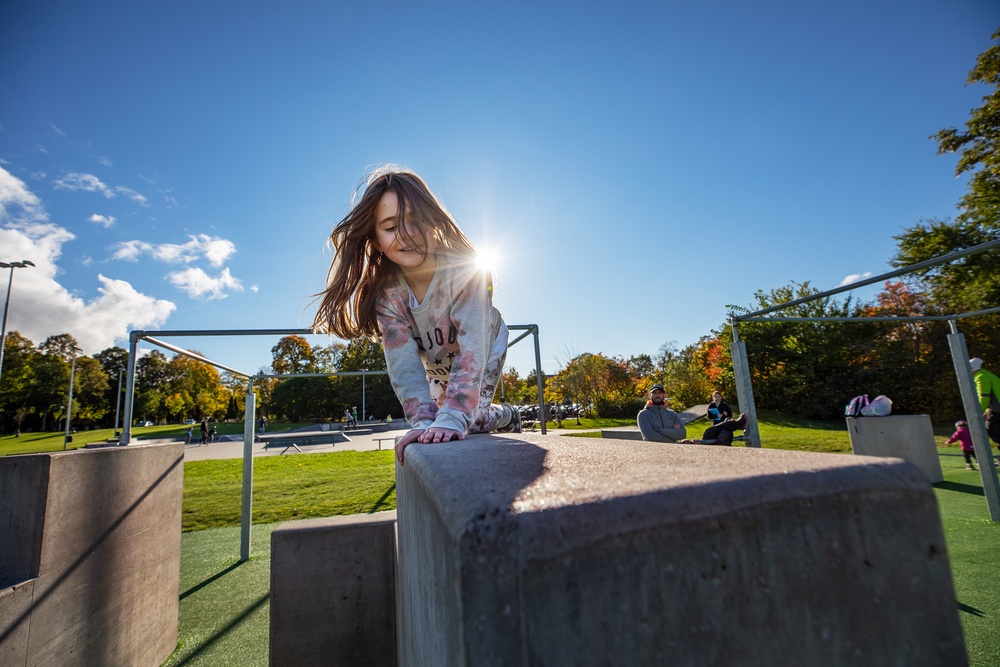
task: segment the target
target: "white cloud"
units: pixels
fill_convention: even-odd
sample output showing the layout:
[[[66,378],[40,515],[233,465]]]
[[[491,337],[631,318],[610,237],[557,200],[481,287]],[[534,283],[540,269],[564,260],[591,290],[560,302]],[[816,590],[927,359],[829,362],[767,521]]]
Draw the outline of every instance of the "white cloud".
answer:
[[[217,277],[210,276],[199,268],[189,268],[184,270],[171,273],[167,276],[168,280],[191,297],[196,299],[203,298],[209,300],[225,298],[229,295],[225,291],[243,291],[242,283],[238,280],[232,277],[228,268],[224,268]]]
[[[250,291],[254,293],[258,293],[259,291],[259,286],[255,284],[250,287]]]
[[[192,263],[201,258],[207,259],[213,267],[221,267],[236,251],[236,245],[227,239],[200,234],[198,235],[189,235],[189,242],[182,244],[167,243],[156,245],[137,240],[125,241],[114,246],[113,258],[131,261],[135,261],[144,253],[164,262],[171,263]]]
[[[55,132],[61,136],[65,137],[66,133],[54,124],[50,124],[50,125]]]
[[[121,186],[115,186],[114,192],[125,196],[145,207],[149,206],[147,198],[143,195],[129,188]]]
[[[149,206],[147,198],[134,190],[123,186],[110,186],[101,181],[98,177],[92,174],[76,172],[71,172],[54,181],[55,188],[63,190],[75,191],[97,192],[109,199],[122,195],[136,202],[145,207]]]
[[[839,286],[845,286],[868,278],[872,275],[870,271],[868,271],[861,274],[851,274],[845,277],[841,282]]]
[[[115,196],[113,191],[97,177],[91,174],[72,172],[53,182],[56,188],[69,191],[76,191],[99,192],[109,199]]]
[[[111,216],[100,215],[95,213],[88,218],[90,222],[101,225],[106,228],[112,227],[117,221],[115,217]]]
[[[0,245],[7,257],[32,261],[36,266],[14,270],[7,331],[16,330],[37,344],[54,334],[68,333],[75,337],[86,354],[93,354],[116,344],[126,343],[130,329],[157,328],[165,322],[176,307],[172,302],[139,293],[128,282],[97,275],[100,296],[87,300],[74,295],[57,281],[59,260],[64,244],[76,238],[69,231],[49,221],[37,197],[22,182],[0,167]]]
[[[0,167],[0,222],[5,222],[14,218],[33,221],[42,220],[46,218],[38,197],[28,189],[25,183],[4,169]]]
[[[113,166],[113,165],[112,161],[102,156],[98,156],[97,160],[100,164],[104,166],[109,167]]]

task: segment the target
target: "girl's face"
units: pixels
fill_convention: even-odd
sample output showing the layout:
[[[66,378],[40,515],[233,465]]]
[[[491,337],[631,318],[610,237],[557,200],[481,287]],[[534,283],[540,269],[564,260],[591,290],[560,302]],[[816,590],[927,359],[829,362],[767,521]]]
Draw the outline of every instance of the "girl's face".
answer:
[[[717,403],[721,402],[722,398],[721,394],[717,392],[713,394],[713,401]]]
[[[385,254],[388,259],[406,271],[420,268],[434,251],[432,238],[428,236],[426,249],[421,244],[421,239],[417,229],[404,217],[406,228],[404,237],[397,225],[399,205],[396,193],[387,190],[381,197],[375,207],[375,245],[378,250]]]

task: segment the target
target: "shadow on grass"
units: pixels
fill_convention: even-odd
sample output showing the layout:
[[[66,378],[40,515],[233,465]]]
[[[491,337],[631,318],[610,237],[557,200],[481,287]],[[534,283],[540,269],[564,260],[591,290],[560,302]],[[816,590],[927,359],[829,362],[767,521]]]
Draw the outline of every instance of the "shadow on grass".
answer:
[[[234,570],[238,567],[243,564],[243,561],[237,561],[221,571],[180,594],[179,600],[183,600],[190,595],[198,591],[225,575]]]
[[[979,486],[947,481],[932,484],[935,489],[954,491],[974,495],[983,496],[985,495],[984,490]]]
[[[985,613],[978,609],[957,601],[958,610],[978,617],[985,617]]]
[[[238,626],[261,607],[269,601],[269,591],[263,595],[229,623],[212,636],[208,638],[176,665],[184,665],[190,662],[200,654],[208,649],[213,644],[223,638],[225,635]]]
[[[394,491],[396,486],[394,481],[381,497],[373,506],[369,513],[374,513],[378,512],[380,507],[383,506],[388,498]]]

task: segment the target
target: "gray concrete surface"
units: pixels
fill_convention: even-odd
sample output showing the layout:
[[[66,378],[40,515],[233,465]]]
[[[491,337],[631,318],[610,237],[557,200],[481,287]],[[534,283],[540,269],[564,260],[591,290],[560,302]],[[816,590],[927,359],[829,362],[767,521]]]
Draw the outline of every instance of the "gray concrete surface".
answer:
[[[183,445],[177,444],[78,450],[48,454],[3,457],[0,461],[0,487],[5,491],[0,530],[14,525],[14,540],[9,532],[0,533],[0,561],[12,552],[17,568],[2,568],[6,573],[29,571],[30,579],[11,584],[0,592],[0,662],[4,665],[160,665],[176,647],[178,626]],[[5,515],[34,504],[41,510],[42,524],[29,529]],[[21,553],[7,547],[38,533],[37,540]],[[45,483],[8,485],[11,480],[25,480],[40,479]],[[24,555],[29,552],[32,558],[25,571]],[[31,467],[32,475],[20,474]]]
[[[929,415],[891,415],[883,417],[847,417],[846,421],[853,453],[859,455],[903,458],[912,463],[923,472],[931,483],[941,483],[944,479],[933,431],[932,423]]]
[[[472,436],[460,443],[413,445],[406,450],[406,466],[397,467],[399,661],[401,665],[793,665],[967,665],[936,500],[925,475],[904,460],[788,451],[677,445],[652,448],[631,441],[520,436]]]
[[[395,578],[396,550],[395,529],[396,511],[344,516],[282,523],[271,535],[270,642],[270,665],[277,667],[302,667],[336,665],[355,667],[388,667],[396,664]]]

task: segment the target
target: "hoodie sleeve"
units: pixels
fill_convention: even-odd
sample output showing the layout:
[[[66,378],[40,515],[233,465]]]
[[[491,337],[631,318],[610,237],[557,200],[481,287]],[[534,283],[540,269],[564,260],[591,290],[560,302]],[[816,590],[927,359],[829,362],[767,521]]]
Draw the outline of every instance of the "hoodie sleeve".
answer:
[[[419,349],[410,332],[410,322],[407,316],[407,296],[405,288],[395,286],[389,288],[376,305],[376,314],[381,332],[386,365],[391,384],[409,423],[416,429],[425,429],[434,423],[437,412],[437,405],[431,398],[426,372],[422,362]]]
[[[493,341],[492,333],[492,301],[486,274],[481,271],[454,267],[449,286],[450,298],[449,319],[457,334],[458,353],[452,361],[443,407],[438,411],[433,426],[455,430],[465,433],[472,425],[480,399],[480,392]]]

